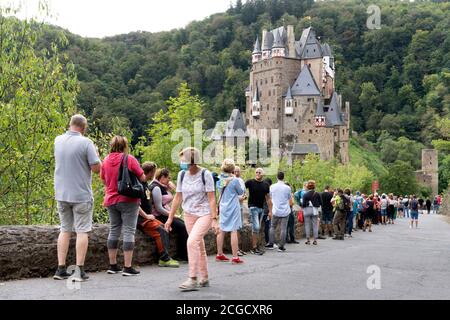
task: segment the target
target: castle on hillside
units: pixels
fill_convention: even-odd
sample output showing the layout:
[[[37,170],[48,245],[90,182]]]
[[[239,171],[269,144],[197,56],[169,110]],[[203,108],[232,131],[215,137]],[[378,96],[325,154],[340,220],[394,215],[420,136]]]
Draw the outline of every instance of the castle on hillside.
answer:
[[[309,153],[318,154],[323,161],[336,157],[343,163],[349,162],[350,106],[348,102],[342,104],[342,97],[335,91],[335,73],[334,58],[330,45],[320,43],[313,28],[304,29],[299,40],[295,40],[294,26],[278,27],[272,31],[263,30],[261,42],[257,36],[253,51],[249,85],[245,91],[246,103],[245,123],[239,119],[234,109],[230,120],[220,125],[225,129],[215,135],[224,138],[233,136],[233,128],[240,132],[245,131],[249,137],[257,137],[261,140],[271,142],[271,129],[278,129],[280,147],[283,156],[289,156],[293,159],[302,158]]]

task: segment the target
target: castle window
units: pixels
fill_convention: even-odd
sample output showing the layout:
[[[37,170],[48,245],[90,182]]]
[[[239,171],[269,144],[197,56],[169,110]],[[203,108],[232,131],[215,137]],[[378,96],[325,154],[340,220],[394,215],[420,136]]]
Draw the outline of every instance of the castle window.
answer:
[[[314,100],[313,98],[308,98],[307,101],[310,102]]]
[[[311,119],[308,119],[308,123],[311,123]]]
[[[266,85],[268,82],[266,77],[265,82]]]
[[[337,133],[335,131],[334,134],[335,138],[337,135]]]
[[[311,129],[310,128],[309,132],[311,135],[313,133]]]
[[[271,96],[271,92],[270,89],[268,93],[269,97]]]
[[[273,94],[275,97],[275,89],[273,89]]]
[[[267,111],[269,111],[269,105],[267,103]]]
[[[261,79],[260,81],[260,85],[263,85],[263,80]]]
[[[297,101],[295,101],[295,107],[297,107]]]
[[[310,63],[308,64],[309,68],[311,68],[311,64]]]
[[[273,77],[271,77],[271,83],[273,83]]]
[[[311,139],[308,139],[308,142],[311,142]]]
[[[302,133],[305,133],[305,130],[302,130]]]
[[[315,132],[318,133],[318,130],[316,128]]]
[[[297,119],[295,119],[295,122],[297,122]]]
[[[312,114],[315,112],[312,110],[309,112]]]

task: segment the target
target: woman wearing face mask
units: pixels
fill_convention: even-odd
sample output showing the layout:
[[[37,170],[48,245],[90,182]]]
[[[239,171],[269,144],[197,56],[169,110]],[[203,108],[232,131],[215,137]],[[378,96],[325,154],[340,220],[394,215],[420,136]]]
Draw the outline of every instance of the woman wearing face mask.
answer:
[[[152,193],[152,200],[153,204],[152,213],[156,218],[163,223],[166,223],[168,219],[170,211],[170,206],[173,200],[173,196],[170,191],[174,190],[174,186],[170,181],[170,173],[168,169],[162,169],[157,172],[154,180],[149,187]],[[188,235],[184,221],[180,218],[174,217],[171,227],[172,227],[172,232],[177,235],[177,253],[174,259],[180,261],[188,261],[187,248],[187,243]]]
[[[174,220],[174,216],[179,206],[182,205],[186,225],[189,236],[187,242],[189,269],[189,278],[178,287],[182,290],[187,291],[198,290],[199,287],[204,287],[209,286],[207,261],[207,257],[205,248],[204,237],[212,226],[216,234],[219,232],[216,207],[214,181],[212,175],[209,171],[198,166],[200,159],[200,154],[198,150],[190,147],[183,150],[180,154],[180,166],[181,170],[178,175],[176,193],[168,219],[165,225],[166,230],[170,230]]]

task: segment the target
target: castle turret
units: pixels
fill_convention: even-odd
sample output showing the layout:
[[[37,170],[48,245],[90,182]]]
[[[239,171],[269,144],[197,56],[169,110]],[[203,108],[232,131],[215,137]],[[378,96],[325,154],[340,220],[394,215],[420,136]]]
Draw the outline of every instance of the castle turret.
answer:
[[[274,41],[272,47],[272,57],[284,57],[285,55],[285,46],[283,43],[282,38],[279,33],[278,31],[275,31]]]
[[[259,96],[259,90],[257,86],[256,87],[252,101],[252,116],[256,118],[260,116],[260,105],[261,107]]]
[[[322,99],[319,98],[317,103],[317,107],[315,117],[315,126],[318,127],[325,127],[326,123],[326,119],[324,110],[323,105]]]
[[[292,88],[288,87],[288,90],[286,94],[285,101],[285,114],[291,116],[293,113],[293,98],[291,93],[291,89]]]
[[[261,60],[262,56],[261,47],[259,42],[259,38],[257,35],[256,41],[254,47],[254,49],[252,53],[252,63],[255,63]]]
[[[270,58],[271,56],[272,43],[273,39],[272,38],[273,36],[271,32],[267,32],[266,30],[263,30],[263,36],[262,55],[262,59],[265,60]]]
[[[331,126],[343,126],[344,124],[342,117],[342,114],[339,105],[338,96],[336,92],[334,92],[331,100],[330,105],[326,106],[327,111],[326,111],[325,115],[326,115],[327,124]]]

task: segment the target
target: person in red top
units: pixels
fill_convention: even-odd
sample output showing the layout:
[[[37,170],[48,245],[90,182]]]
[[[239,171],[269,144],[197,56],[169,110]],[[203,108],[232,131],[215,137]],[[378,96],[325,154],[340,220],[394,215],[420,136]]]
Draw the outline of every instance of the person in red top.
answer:
[[[110,274],[121,273],[125,276],[131,276],[138,275],[139,271],[135,270],[132,266],[132,260],[135,238],[135,233],[139,211],[140,199],[123,196],[118,193],[118,178],[120,165],[125,155],[128,156],[128,167],[129,171],[136,175],[141,181],[145,181],[145,175],[137,160],[132,156],[128,154],[128,143],[126,138],[121,136],[114,136],[111,141],[111,145],[110,153],[104,160],[104,164],[101,171],[101,178],[105,185],[105,192],[104,205],[107,209],[110,221],[110,231],[108,236],[107,245],[110,263],[110,267],[107,272]],[[124,269],[119,268],[117,264],[117,252],[119,239],[123,229]]]

